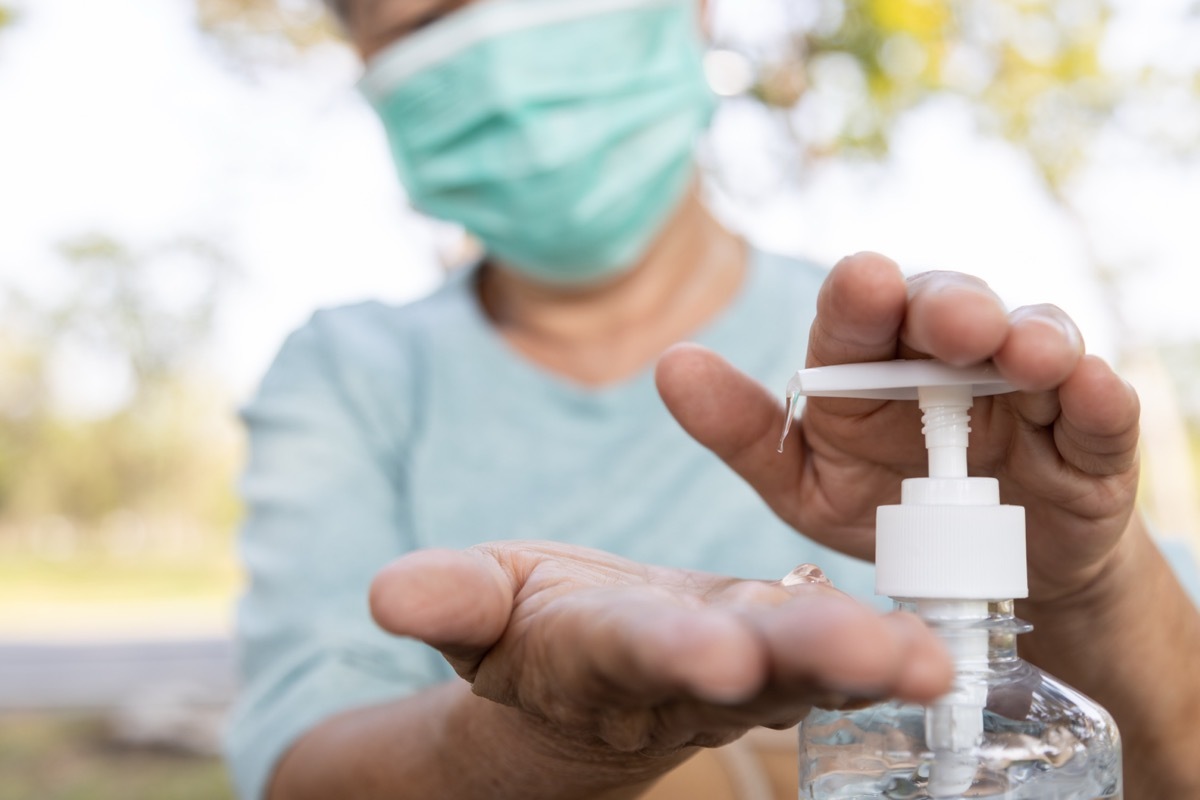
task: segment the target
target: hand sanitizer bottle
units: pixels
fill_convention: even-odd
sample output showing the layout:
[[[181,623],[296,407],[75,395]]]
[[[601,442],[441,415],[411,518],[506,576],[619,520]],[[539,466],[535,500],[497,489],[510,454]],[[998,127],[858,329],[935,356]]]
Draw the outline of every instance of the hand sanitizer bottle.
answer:
[[[788,384],[789,423],[797,396],[918,400],[922,412],[930,476],[903,480],[900,504],[877,508],[876,592],[893,598],[897,608],[917,613],[942,638],[956,665],[954,689],[927,707],[893,701],[845,711],[814,710],[800,726],[800,798],[819,800],[1002,798],[1009,800],[1109,800],[1122,797],[1120,738],[1112,718],[1100,705],[1016,656],[1016,636],[1032,629],[1013,615],[1013,599],[1027,597],[1024,508],[1000,504],[998,482],[993,478],[967,476],[968,416],[973,397],[1014,391],[990,365],[962,369],[931,361],[898,361],[800,370]]]

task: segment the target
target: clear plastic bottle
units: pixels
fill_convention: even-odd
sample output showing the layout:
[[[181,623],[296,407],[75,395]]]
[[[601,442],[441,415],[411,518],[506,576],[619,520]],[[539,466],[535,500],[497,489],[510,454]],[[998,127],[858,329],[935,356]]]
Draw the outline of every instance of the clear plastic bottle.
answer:
[[[956,658],[956,686],[949,697],[981,694],[987,698],[982,710],[982,731],[966,748],[937,748],[938,732],[929,730],[934,715],[924,706],[893,701],[850,711],[814,710],[800,726],[800,797],[809,800],[920,800],[926,798],[1002,798],[1006,800],[1095,800],[1121,798],[1121,751],[1119,733],[1109,714],[1093,701],[1016,656],[1016,636],[1031,627],[1014,618],[1012,601],[989,603],[987,619],[963,623],[926,618],[954,653],[973,637],[986,637],[986,652],[979,658]],[[898,602],[896,607],[920,613],[917,603]],[[968,717],[977,711],[968,704],[963,710]]]
[[[929,465],[928,477],[903,480],[900,505],[879,506],[876,523],[876,591],[923,618],[944,641],[956,668],[953,690],[926,707],[892,701],[846,711],[814,710],[800,728],[800,797],[809,800],[952,800],[956,798],[1002,798],[1006,800],[1112,800],[1122,797],[1120,736],[1111,717],[1100,705],[1017,657],[1016,636],[1031,627],[1013,617],[1013,599],[1027,597],[1024,508],[1000,504],[999,485],[995,478],[967,476],[969,413],[974,397],[1013,391],[990,365],[961,369],[927,360],[844,365],[799,371],[788,384],[789,414],[798,396],[846,397],[919,401]]]

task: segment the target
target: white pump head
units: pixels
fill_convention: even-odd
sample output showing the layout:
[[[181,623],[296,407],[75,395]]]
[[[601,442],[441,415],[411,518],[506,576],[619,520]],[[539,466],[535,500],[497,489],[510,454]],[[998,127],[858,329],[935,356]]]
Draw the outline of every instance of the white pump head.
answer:
[[[893,400],[918,400],[922,410],[930,477],[903,480],[900,505],[882,506],[877,510],[876,553],[876,592],[899,599],[982,600],[1014,599],[1027,596],[1025,553],[1024,508],[1000,505],[997,480],[967,477],[968,413],[973,397],[1014,391],[990,363],[962,369],[928,359],[839,365],[798,371],[787,385],[788,396],[846,397]]]
[[[879,506],[876,523],[876,591],[897,599],[913,601],[918,612],[929,621],[957,627],[957,633],[944,639],[957,668],[964,674],[988,657],[988,633],[976,625],[988,617],[988,601],[1027,597],[1023,507],[1000,505],[997,480],[967,477],[969,410],[975,396],[1013,391],[990,364],[962,369],[925,359],[835,366],[798,371],[788,384],[789,418],[796,395],[919,401],[929,462],[929,477],[903,480],[900,505]],[[988,699],[986,682],[958,679],[953,690],[926,708],[925,741],[934,754],[927,787],[931,798],[959,798],[975,784],[977,758],[974,749],[984,731],[983,710]]]

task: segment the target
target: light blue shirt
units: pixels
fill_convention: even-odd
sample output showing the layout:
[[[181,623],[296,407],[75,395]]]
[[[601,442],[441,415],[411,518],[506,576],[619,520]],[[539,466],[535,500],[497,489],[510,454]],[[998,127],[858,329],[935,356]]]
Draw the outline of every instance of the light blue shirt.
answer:
[[[865,598],[873,595],[872,567],[810,543],[776,518],[744,482],[679,428],[657,397],[650,368],[618,386],[584,389],[535,366],[509,349],[482,315],[466,275],[453,279],[427,299],[399,308],[370,303],[318,313],[288,340],[244,414],[250,433],[250,460],[242,487],[248,510],[241,547],[251,580],[237,619],[244,686],[230,722],[225,747],[242,797],[261,797],[275,763],[291,743],[320,720],[345,709],[398,698],[454,676],[437,653],[420,643],[388,636],[372,624],[367,607],[367,586],[378,569],[404,552],[431,546],[460,548],[487,541],[517,538],[550,539],[595,547],[642,561],[775,581],[802,562],[817,562],[840,588]],[[781,395],[789,375],[803,363],[822,269],[780,257],[756,252],[739,297],[694,338]]]

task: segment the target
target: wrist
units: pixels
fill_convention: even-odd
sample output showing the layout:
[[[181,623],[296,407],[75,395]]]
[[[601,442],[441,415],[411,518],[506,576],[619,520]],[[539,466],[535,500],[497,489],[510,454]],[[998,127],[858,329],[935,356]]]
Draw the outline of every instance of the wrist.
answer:
[[[1114,716],[1124,740],[1126,790],[1139,797],[1195,797],[1200,789],[1200,771],[1193,756],[1200,744],[1200,736],[1194,722],[1200,702],[1193,675],[1200,652],[1200,617],[1140,520],[1134,519],[1102,573],[1080,591],[1049,602],[1025,603],[1020,614],[1035,625],[1034,632],[1021,638],[1021,655],[1101,703]]]
[[[1117,544],[1088,580],[1072,591],[1046,599],[1030,599],[1017,602],[1017,615],[1034,625],[1033,632],[1022,638],[1022,653],[1041,666],[1070,657],[1070,652],[1080,645],[1093,641],[1097,631],[1120,630],[1131,614],[1137,615],[1155,564],[1162,562],[1157,556],[1157,549],[1139,515],[1134,513]]]
[[[464,682],[447,724],[450,733],[448,744],[461,752],[485,753],[486,769],[499,776],[499,785],[525,786],[521,797],[619,799],[637,797],[658,779],[691,756],[695,747],[663,755],[619,751],[593,736],[567,730],[533,714],[474,695]],[[469,740],[469,746],[463,747],[463,737]]]

